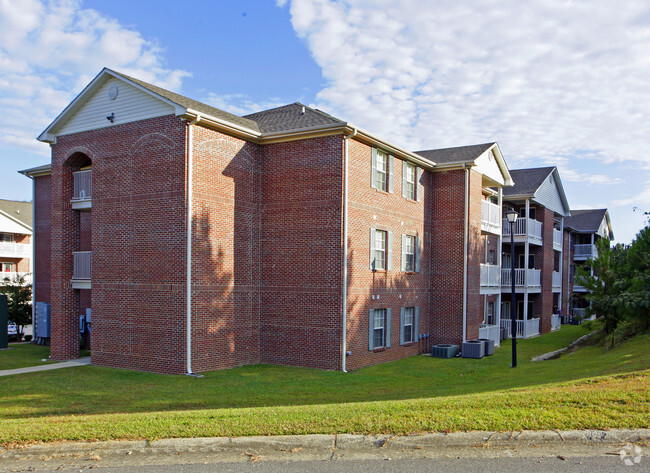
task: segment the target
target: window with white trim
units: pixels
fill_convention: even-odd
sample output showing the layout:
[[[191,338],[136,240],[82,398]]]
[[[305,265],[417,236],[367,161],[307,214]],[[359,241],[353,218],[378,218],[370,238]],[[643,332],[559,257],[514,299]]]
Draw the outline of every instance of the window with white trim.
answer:
[[[0,267],[2,272],[15,272],[15,263],[9,262],[2,262],[4,263],[0,263]]]
[[[392,232],[386,230],[374,229],[370,229],[370,269],[374,271],[377,270],[392,270]]]
[[[391,327],[391,309],[383,308],[378,309],[370,309],[369,314],[369,350],[374,350],[380,348],[386,348],[390,347]]]
[[[13,236],[13,234],[5,233],[1,234],[0,235],[0,242],[12,243],[14,241]]]
[[[404,175],[403,182],[404,187],[403,192],[403,196],[414,201],[416,197],[416,173],[417,175],[416,167],[412,164],[404,161],[403,168]]]
[[[420,241],[419,237],[403,234],[402,237],[402,251],[401,270],[405,272],[413,272],[420,273]]]
[[[400,318],[400,344],[403,345],[413,343],[416,341],[417,333],[419,309],[418,307],[406,307],[401,309]]]
[[[493,265],[497,264],[496,263],[496,254],[495,250],[489,250],[488,253],[488,264]]]
[[[394,168],[394,157],[381,150],[374,148],[372,148],[371,184],[373,188],[383,191],[393,193]]]

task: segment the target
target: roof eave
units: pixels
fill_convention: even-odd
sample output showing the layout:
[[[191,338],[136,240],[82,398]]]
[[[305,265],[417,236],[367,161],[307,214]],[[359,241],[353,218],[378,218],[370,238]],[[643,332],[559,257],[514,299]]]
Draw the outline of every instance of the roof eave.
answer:
[[[50,175],[51,173],[51,164],[46,164],[40,166],[23,170],[17,172],[27,177],[32,178],[41,176]]]
[[[29,225],[22,221],[16,218],[4,211],[0,209],[0,213],[12,221],[28,230],[29,233],[24,233],[31,235],[33,232],[33,227]]]

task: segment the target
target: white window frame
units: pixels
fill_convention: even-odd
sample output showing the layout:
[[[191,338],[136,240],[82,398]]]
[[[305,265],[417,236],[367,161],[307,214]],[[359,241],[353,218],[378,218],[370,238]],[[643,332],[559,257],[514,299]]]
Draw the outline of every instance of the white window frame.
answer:
[[[394,157],[386,152],[372,147],[371,172],[371,186],[376,189],[384,192],[393,193],[394,181]]]
[[[417,188],[416,184],[417,176],[417,167],[413,164],[403,160],[403,197],[404,197],[410,200],[416,200]]]
[[[390,348],[391,330],[391,309],[388,308],[369,309],[369,349],[370,351],[383,348]],[[380,332],[382,334],[378,337],[375,336]],[[381,344],[376,343],[376,339]]]
[[[495,265],[496,263],[496,252],[494,249],[490,249],[489,251],[488,249],[488,259],[487,263],[491,265]]]
[[[14,241],[14,235],[9,233],[4,233],[0,235],[2,235],[2,239],[0,239],[0,242],[9,243],[13,243]]]
[[[421,251],[420,246],[420,238],[414,235],[402,234],[401,267],[401,272],[407,272],[420,273],[420,268]],[[409,256],[412,260],[411,266],[409,264]],[[409,248],[413,252],[409,253]]]
[[[419,307],[412,306],[400,308],[400,345],[407,345],[415,343],[418,341],[419,320]]]
[[[495,304],[495,302],[491,301],[486,303],[485,310],[484,323],[490,325],[495,325],[496,323]]]
[[[392,232],[382,229],[371,228],[370,231],[370,269],[373,271],[388,271],[392,270]]]

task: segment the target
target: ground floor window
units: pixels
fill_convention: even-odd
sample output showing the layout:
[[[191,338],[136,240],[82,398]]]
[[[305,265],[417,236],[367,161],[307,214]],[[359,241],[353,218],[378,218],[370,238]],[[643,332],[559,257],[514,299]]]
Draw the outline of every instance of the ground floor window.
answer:
[[[401,309],[400,316],[400,344],[403,345],[417,342],[417,337],[419,322],[418,323],[419,315],[419,307],[407,307]]]
[[[382,308],[380,309],[371,309],[369,312],[369,349],[372,350],[379,348],[390,347],[390,331],[391,309]]]
[[[495,302],[487,302],[486,307],[485,320],[485,324],[492,325],[496,324],[495,306]]]

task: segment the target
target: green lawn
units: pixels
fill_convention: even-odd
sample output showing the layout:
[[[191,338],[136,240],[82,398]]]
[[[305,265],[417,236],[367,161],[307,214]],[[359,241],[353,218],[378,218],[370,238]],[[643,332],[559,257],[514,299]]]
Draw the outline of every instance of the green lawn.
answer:
[[[0,442],[9,443],[35,440],[175,437],[347,432],[351,433],[408,432],[489,429],[621,428],[646,427],[650,414],[650,335],[640,336],[623,346],[607,351],[598,345],[586,347],[555,360],[532,363],[529,358],[565,346],[587,331],[579,326],[564,326],[561,331],[533,339],[518,341],[519,367],[510,369],[511,344],[507,341],[493,356],[480,359],[438,359],[420,356],[347,373],[268,365],[259,365],[208,373],[202,378],[158,375],[90,366],[0,378]]]
[[[9,343],[9,350],[0,350],[0,370],[14,369],[51,363],[47,359],[49,355],[49,347],[34,345],[30,343]]]

